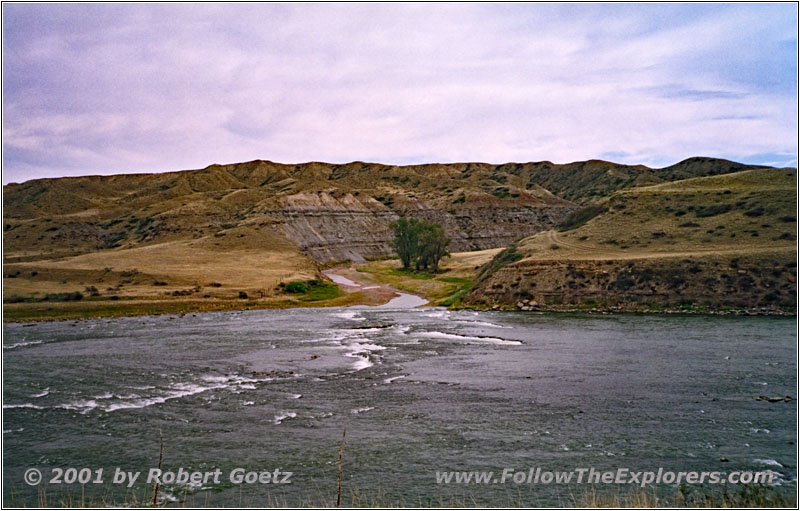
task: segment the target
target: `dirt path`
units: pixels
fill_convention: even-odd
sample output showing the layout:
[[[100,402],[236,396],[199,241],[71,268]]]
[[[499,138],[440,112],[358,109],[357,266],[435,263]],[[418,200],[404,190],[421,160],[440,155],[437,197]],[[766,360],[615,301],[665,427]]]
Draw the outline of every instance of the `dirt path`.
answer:
[[[411,308],[426,304],[427,300],[412,294],[406,293],[386,285],[377,283],[369,279],[362,273],[351,267],[336,267],[322,272],[332,280],[346,293],[361,293],[364,297],[364,304],[403,308]]]
[[[547,234],[549,241],[558,245],[573,249],[577,251],[586,253],[590,252],[593,253],[597,253],[597,250],[593,247],[571,243],[566,242],[559,238],[556,231],[550,230]]]

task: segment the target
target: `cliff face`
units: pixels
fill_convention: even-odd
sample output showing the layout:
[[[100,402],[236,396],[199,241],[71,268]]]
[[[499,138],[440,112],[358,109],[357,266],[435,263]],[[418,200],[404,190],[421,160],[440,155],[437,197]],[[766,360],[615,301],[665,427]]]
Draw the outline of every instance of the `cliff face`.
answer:
[[[392,209],[371,198],[360,199],[349,192],[338,199],[326,192],[297,194],[281,198],[278,205],[260,210],[263,215],[272,219],[271,226],[293,241],[308,255],[318,261],[332,261],[346,259],[361,261],[367,258],[391,256],[392,252],[389,243],[393,234],[388,225],[401,216],[430,220],[444,225],[452,241],[450,247],[451,251],[467,251],[501,247],[529,234],[549,228],[575,209],[571,204],[525,205],[517,204],[477,205],[448,210],[443,210],[425,201],[408,201]]]

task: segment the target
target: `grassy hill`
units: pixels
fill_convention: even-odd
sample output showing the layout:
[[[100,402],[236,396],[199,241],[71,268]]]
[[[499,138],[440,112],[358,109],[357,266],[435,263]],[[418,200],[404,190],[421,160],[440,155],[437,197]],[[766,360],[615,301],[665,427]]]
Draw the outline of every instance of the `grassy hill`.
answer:
[[[119,308],[129,300],[148,300],[162,307],[177,300],[236,306],[244,296],[265,302],[286,300],[279,285],[294,280],[322,279],[319,265],[347,259],[357,261],[390,255],[388,223],[401,216],[414,216],[443,224],[453,239],[451,251],[468,252],[504,247],[531,234],[546,231],[568,218],[571,224],[596,211],[606,211],[602,217],[616,215],[604,234],[590,233],[600,249],[624,251],[623,246],[654,249],[670,241],[680,241],[689,235],[721,241],[721,232],[709,234],[684,226],[666,235],[628,239],[625,220],[634,208],[623,211],[621,203],[628,187],[665,182],[686,177],[716,175],[718,179],[748,166],[723,160],[693,158],[664,169],[622,165],[596,160],[557,165],[548,162],[503,164],[467,163],[398,166],[359,162],[345,164],[311,163],[288,165],[259,160],[182,172],[44,179],[3,187],[4,313],[27,308],[56,309],[80,294],[86,302],[111,302]],[[777,221],[759,231],[762,238],[784,235]],[[573,235],[565,232],[560,242],[545,241],[545,257],[550,244],[561,244],[562,253],[567,253]],[[538,237],[525,246],[534,253]],[[697,192],[698,204],[711,200]],[[656,212],[670,204],[654,205]],[[683,207],[677,197],[672,207]],[[738,245],[741,236],[728,244]],[[618,191],[609,199],[601,196]]]
[[[553,306],[617,306],[631,309],[669,307],[761,307],[794,311],[796,307],[796,241],[797,173],[795,169],[756,169],[729,174],[690,179],[619,191],[570,215],[559,227],[525,238],[499,255],[482,269],[475,287],[466,299],[466,303],[487,305],[502,304],[522,307]]]

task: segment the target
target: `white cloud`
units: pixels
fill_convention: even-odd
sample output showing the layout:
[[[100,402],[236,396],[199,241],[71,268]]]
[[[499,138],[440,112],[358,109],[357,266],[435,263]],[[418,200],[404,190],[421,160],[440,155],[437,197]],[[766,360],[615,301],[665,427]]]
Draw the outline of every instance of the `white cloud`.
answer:
[[[419,161],[573,161],[617,154],[624,163],[668,164],[695,154],[746,159],[752,155],[797,153],[797,98],[792,91],[792,73],[775,67],[793,65],[797,54],[774,55],[793,35],[777,17],[792,11],[751,5],[681,6],[562,5],[368,4],[235,5],[139,4],[123,6],[16,6],[5,14],[4,72],[4,182],[47,175],[172,170],[259,158],[286,162],[376,160],[389,163]],[[55,22],[27,28],[25,9],[49,9]],[[736,74],[737,65],[749,70],[747,77]],[[758,70],[771,79],[759,81]]]

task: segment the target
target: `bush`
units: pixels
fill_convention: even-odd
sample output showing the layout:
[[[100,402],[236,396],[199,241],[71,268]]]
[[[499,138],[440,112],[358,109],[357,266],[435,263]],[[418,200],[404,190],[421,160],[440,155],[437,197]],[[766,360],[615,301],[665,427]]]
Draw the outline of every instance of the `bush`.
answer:
[[[42,301],[77,301],[81,300],[85,297],[82,293],[75,291],[76,292],[54,293],[46,294]]]
[[[332,299],[341,296],[343,293],[337,285],[315,279],[305,281],[293,281],[281,286],[285,292],[297,294],[305,294],[300,299],[303,301],[315,301]]]
[[[616,279],[612,285],[616,288],[622,290],[627,290],[633,287],[635,283],[633,279],[626,275],[619,274]]]
[[[725,213],[731,210],[732,206],[729,204],[714,204],[716,205],[705,206],[701,206],[696,209],[695,214],[698,218],[710,217]]]
[[[290,293],[306,293],[308,290],[308,286],[305,282],[301,281],[292,281],[285,285],[284,290]]]
[[[757,217],[761,216],[765,213],[765,209],[762,207],[759,207],[752,209],[745,212],[744,214],[749,217]]]
[[[489,262],[482,267],[478,273],[475,280],[476,283],[480,282],[491,276],[495,272],[504,266],[520,260],[524,257],[517,249],[516,245],[512,244],[512,245],[500,252]]]
[[[568,215],[556,228],[561,232],[575,229],[585,224],[592,219],[606,211],[605,207],[598,205],[589,205],[575,211]]]

